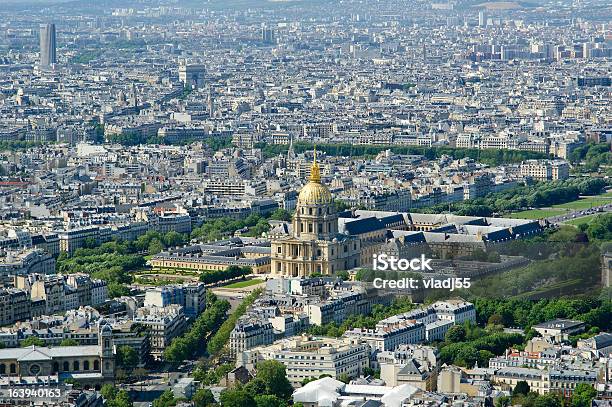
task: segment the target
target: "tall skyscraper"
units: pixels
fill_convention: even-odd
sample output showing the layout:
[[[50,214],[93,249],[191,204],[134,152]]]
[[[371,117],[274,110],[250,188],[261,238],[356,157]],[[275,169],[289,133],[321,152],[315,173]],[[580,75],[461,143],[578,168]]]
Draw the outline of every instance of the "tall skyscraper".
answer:
[[[40,66],[49,66],[57,62],[56,55],[56,33],[55,24],[41,24],[40,29]]]
[[[263,43],[269,45],[274,44],[275,40],[274,35],[274,30],[264,25],[262,28],[261,35],[261,39]]]
[[[482,27],[486,26],[486,16],[484,12],[485,11],[480,11],[478,17],[478,24],[481,28]]]

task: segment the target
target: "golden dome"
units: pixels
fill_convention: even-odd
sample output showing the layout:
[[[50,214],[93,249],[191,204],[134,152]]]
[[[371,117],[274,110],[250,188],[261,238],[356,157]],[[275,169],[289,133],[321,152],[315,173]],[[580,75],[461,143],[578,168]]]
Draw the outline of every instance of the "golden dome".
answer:
[[[307,205],[313,205],[328,204],[332,203],[332,196],[330,191],[325,185],[321,184],[320,169],[316,161],[316,148],[315,146],[314,155],[314,160],[311,168],[311,172],[309,181],[301,190],[298,197],[298,204]]]
[[[332,197],[331,193],[328,188],[324,185],[316,182],[310,181],[303,187],[299,194],[298,199],[298,204],[304,205],[323,204],[330,204],[332,201]]]

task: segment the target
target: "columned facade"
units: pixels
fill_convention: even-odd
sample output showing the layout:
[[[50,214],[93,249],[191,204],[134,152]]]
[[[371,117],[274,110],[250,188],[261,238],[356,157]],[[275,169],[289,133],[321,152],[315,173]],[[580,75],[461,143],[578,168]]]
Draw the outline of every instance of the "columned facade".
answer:
[[[321,183],[320,172],[315,153],[315,159],[312,165],[310,179],[300,192],[290,234],[286,235],[273,237],[271,241],[271,270],[273,274],[289,277],[306,277],[314,273],[325,275],[331,275],[336,272],[360,266],[360,241],[356,237],[338,234],[338,215],[329,189]]]

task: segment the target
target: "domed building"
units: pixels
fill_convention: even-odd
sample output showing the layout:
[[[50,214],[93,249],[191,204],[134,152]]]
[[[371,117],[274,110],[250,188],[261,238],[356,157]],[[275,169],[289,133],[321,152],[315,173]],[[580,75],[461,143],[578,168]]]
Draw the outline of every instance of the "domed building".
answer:
[[[302,189],[299,194],[295,213],[288,233],[271,236],[271,270],[273,274],[289,277],[306,277],[314,273],[330,275],[338,271],[344,270],[359,266],[360,262],[360,242],[358,238],[338,233],[338,216],[330,190],[321,181],[320,170],[315,155],[311,170],[309,181]]]

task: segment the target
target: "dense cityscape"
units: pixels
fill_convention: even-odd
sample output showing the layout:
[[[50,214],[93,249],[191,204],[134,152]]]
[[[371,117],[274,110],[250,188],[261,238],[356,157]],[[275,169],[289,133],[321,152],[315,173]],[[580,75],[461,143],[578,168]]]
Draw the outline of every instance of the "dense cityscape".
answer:
[[[0,9],[0,406],[129,407],[213,407],[611,407],[612,401],[612,4],[604,1],[308,0],[3,0]]]

